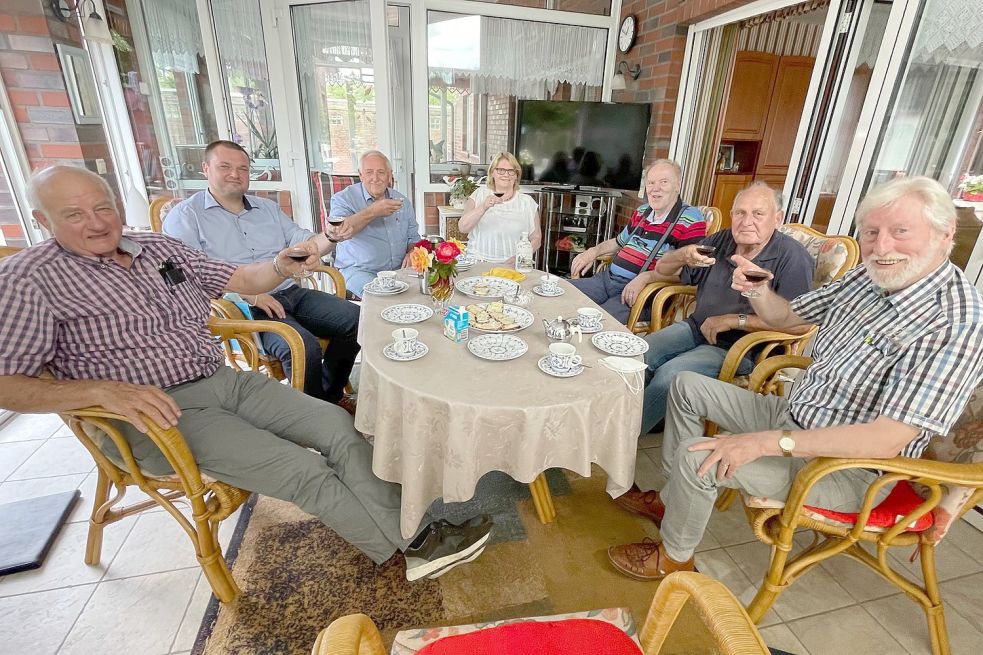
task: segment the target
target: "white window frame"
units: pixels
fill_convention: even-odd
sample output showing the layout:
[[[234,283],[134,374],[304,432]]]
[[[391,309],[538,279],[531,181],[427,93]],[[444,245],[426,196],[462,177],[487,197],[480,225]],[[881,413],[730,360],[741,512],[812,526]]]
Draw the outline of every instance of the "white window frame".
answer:
[[[46,237],[41,227],[31,213],[31,208],[26,196],[27,181],[31,172],[31,168],[5,85],[0,80],[0,164],[5,174],[12,198],[28,243],[34,245],[43,241]],[[6,243],[0,232],[0,245]]]

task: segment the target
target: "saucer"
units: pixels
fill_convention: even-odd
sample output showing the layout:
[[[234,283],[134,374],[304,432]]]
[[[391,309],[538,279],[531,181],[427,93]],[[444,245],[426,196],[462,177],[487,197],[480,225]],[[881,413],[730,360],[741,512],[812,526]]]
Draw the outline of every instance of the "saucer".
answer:
[[[603,324],[591,328],[587,328],[580,326],[582,334],[594,334],[599,332],[603,330]]]
[[[561,371],[553,368],[549,363],[549,356],[547,355],[538,360],[538,366],[541,371],[555,377],[566,378],[576,376],[583,372],[584,366],[580,364],[566,371]]]
[[[390,306],[381,311],[381,317],[388,322],[398,324],[412,324],[424,321],[432,317],[434,312],[432,308],[423,305],[412,303],[407,304],[399,304]]]
[[[476,357],[492,361],[507,361],[521,356],[527,352],[528,346],[522,339],[514,335],[506,334],[484,334],[471,338],[468,342],[468,348]]]
[[[598,333],[591,339],[591,343],[600,350],[608,354],[617,356],[630,357],[641,355],[648,351],[649,347],[647,342],[631,333],[618,331],[607,331]]]
[[[535,294],[545,297],[555,297],[562,296],[566,291],[562,288],[558,287],[556,291],[551,293],[547,293],[542,289],[541,285],[535,285],[532,290]]]
[[[418,359],[427,354],[429,350],[427,345],[419,341],[415,341],[413,347],[413,352],[408,354],[401,354],[396,352],[393,343],[387,344],[383,350],[383,354],[392,361],[410,361]]]
[[[365,285],[363,288],[363,292],[373,295],[385,296],[396,295],[405,291],[409,288],[409,284],[406,281],[396,280],[395,285],[392,289],[385,289],[381,288],[377,285],[375,279]]]

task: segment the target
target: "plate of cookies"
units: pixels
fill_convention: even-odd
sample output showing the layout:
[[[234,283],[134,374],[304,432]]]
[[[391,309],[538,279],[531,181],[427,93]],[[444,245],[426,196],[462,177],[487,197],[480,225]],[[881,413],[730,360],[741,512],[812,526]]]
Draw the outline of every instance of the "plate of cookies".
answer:
[[[534,323],[534,317],[531,312],[519,306],[506,304],[499,301],[494,302],[470,304],[466,308],[469,313],[469,327],[478,331],[490,333],[504,333],[521,331]]]

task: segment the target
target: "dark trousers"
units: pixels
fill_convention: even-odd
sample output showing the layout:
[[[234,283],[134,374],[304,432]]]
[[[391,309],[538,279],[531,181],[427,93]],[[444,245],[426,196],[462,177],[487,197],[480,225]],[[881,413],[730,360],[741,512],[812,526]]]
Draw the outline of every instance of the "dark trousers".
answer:
[[[608,267],[589,278],[571,279],[570,283],[622,324],[626,324],[631,308],[623,303],[621,299],[621,294],[629,280],[613,277]]]
[[[283,319],[272,318],[256,307],[252,308],[253,318],[260,320],[278,320],[295,328],[303,340],[306,360],[304,387],[305,394],[334,403],[342,397],[359,349],[356,339],[360,311],[358,306],[333,295],[314,290],[293,286],[271,294],[283,307],[287,317]],[[261,336],[263,346],[267,352],[281,361],[289,378],[291,369],[291,355],[287,343],[277,335],[264,332]],[[329,347],[322,353],[319,338],[330,339]]]

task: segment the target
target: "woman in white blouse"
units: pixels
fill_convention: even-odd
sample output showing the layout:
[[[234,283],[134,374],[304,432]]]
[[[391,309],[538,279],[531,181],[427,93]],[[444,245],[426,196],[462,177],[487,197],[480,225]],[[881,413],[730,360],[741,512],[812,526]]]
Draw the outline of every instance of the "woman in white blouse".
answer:
[[[527,233],[534,252],[538,251],[542,238],[539,219],[538,204],[528,195],[520,192],[519,187],[520,166],[513,154],[503,151],[493,158],[490,165],[487,186],[476,189],[468,199],[458,225],[460,230],[469,235],[467,252],[482,261],[498,263],[513,263],[516,246],[523,232]]]

